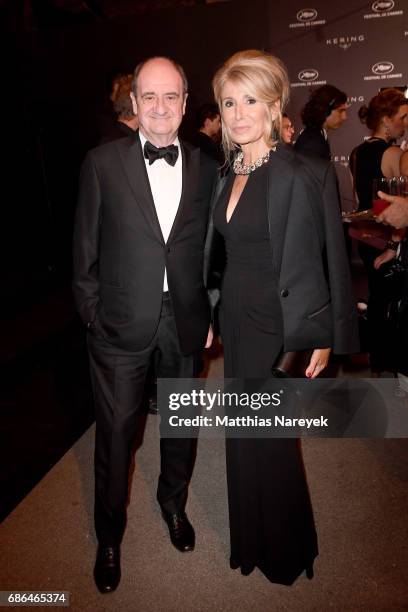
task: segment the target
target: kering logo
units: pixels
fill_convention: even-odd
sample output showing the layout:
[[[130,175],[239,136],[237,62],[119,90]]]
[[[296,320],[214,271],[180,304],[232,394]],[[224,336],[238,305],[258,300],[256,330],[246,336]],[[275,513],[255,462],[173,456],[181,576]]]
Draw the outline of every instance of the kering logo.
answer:
[[[304,87],[312,85],[322,85],[326,84],[326,80],[318,80],[319,76],[319,72],[314,68],[302,69],[298,74],[298,82],[291,83],[291,87]]]
[[[403,15],[404,11],[402,10],[394,10],[395,6],[395,0],[376,0],[371,6],[372,12],[364,15],[364,19],[391,17],[399,16]]]
[[[320,25],[324,25],[327,21],[324,19],[317,19],[318,15],[318,11],[314,8],[306,8],[299,10],[296,16],[297,21],[289,24],[289,28],[302,28]]]
[[[349,155],[345,155],[339,154],[341,155],[333,155],[332,158],[332,162],[333,162],[342,166],[346,168],[348,168],[350,159],[349,160]]]
[[[372,74],[364,76],[364,81],[375,80],[380,80],[389,79],[402,78],[402,73],[395,73],[394,71],[395,67],[393,63],[389,61],[381,61],[374,64],[371,69]]]
[[[352,44],[356,43],[365,42],[365,37],[363,33],[359,35],[345,36],[341,36],[333,38],[326,39],[326,45],[331,46],[337,46],[345,50],[349,49],[352,45]]]
[[[390,73],[394,70],[394,66],[392,62],[386,62],[388,61],[384,62],[378,62],[372,66],[372,72],[377,75],[385,75]]]
[[[362,103],[365,101],[365,97],[361,95],[359,96],[349,96],[347,101],[349,105],[350,105],[354,103]]]
[[[395,4],[394,0],[376,0],[372,5],[372,10],[375,12],[382,13],[386,11],[390,11],[394,8]]]
[[[302,9],[297,13],[297,17],[298,21],[302,22],[313,21],[315,20],[318,14],[316,9]]]
[[[308,82],[312,82],[316,80],[318,78],[319,74],[317,70],[313,69],[304,69],[298,73],[298,79],[303,82],[307,81]]]

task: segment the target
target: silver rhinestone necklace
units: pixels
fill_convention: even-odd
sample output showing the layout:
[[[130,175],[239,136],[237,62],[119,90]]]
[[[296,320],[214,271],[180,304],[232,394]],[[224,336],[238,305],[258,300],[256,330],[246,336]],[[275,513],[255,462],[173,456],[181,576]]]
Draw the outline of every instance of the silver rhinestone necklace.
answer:
[[[257,159],[253,162],[249,164],[242,164],[244,153],[241,151],[238,153],[233,163],[233,170],[235,174],[242,175],[247,175],[254,171],[255,169],[268,162],[270,156],[270,152],[276,150],[276,146],[275,148],[270,149],[262,156]]]

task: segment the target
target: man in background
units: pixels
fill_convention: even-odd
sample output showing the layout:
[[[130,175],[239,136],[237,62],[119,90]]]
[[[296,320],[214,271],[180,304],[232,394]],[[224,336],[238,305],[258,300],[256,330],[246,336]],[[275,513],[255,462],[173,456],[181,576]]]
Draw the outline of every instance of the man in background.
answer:
[[[103,144],[127,136],[134,135],[138,127],[138,117],[134,113],[132,105],[132,101],[130,96],[131,90],[131,86],[133,75],[130,74],[122,77],[116,84],[115,93],[113,98],[111,98],[114,112],[116,120],[110,124],[106,123],[104,132],[101,136],[99,144]]]
[[[287,113],[283,113],[282,117],[281,130],[281,138],[283,143],[291,145],[293,140],[294,132],[294,127],[292,122],[290,118]]]
[[[332,85],[327,84],[320,87],[312,92],[308,101],[302,110],[301,115],[302,121],[305,126],[294,144],[296,151],[308,155],[318,157],[329,160],[331,159],[331,152],[328,137],[328,130],[336,130],[347,120],[347,95]]]
[[[195,143],[201,150],[214,159],[221,165],[224,163],[224,158],[220,147],[221,125],[220,113],[217,104],[213,103],[212,104],[208,103],[201,106],[198,110],[196,124],[198,130]]]

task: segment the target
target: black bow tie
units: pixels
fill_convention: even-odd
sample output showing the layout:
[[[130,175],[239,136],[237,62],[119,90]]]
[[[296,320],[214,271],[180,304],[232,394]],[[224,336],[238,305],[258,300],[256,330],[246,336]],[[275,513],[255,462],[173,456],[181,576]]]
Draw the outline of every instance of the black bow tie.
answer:
[[[174,166],[177,160],[178,156],[178,147],[174,145],[170,145],[166,147],[162,147],[158,148],[148,141],[146,141],[144,147],[144,154],[145,158],[149,160],[149,165],[153,164],[157,159],[164,158],[166,162],[172,166]]]

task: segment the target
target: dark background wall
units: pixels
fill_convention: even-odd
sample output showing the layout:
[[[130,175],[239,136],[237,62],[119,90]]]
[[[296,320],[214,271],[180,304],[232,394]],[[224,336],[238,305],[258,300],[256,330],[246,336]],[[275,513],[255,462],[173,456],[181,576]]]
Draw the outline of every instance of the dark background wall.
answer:
[[[106,85],[107,77],[116,71],[131,71],[139,60],[152,55],[163,54],[172,56],[183,64],[190,80],[190,94],[187,114],[182,133],[187,138],[192,137],[194,112],[198,104],[211,99],[211,78],[216,67],[234,51],[246,48],[264,48],[273,51],[287,63],[292,83],[292,98],[289,109],[298,132],[300,128],[299,111],[306,100],[310,86],[330,82],[347,92],[351,99],[350,120],[331,138],[334,160],[339,174],[344,207],[349,207],[351,196],[347,167],[349,151],[364,138],[365,131],[356,118],[357,108],[377,92],[379,86],[404,85],[408,79],[406,64],[408,36],[408,0],[381,0],[375,4],[353,0],[337,4],[316,0],[306,12],[305,5],[297,0],[280,3],[264,0],[233,0],[217,4],[164,10],[137,16],[69,25],[3,35],[0,49],[6,61],[4,76],[7,91],[3,99],[3,135],[2,160],[4,193],[3,220],[0,231],[0,240],[3,251],[1,269],[3,281],[0,296],[0,309],[7,312],[26,306],[34,296],[56,283],[68,281],[70,270],[70,245],[79,167],[85,151],[96,144],[96,120],[107,94]],[[373,74],[372,67],[378,62],[385,67],[379,75]],[[310,80],[301,81],[299,75],[305,69]],[[386,75],[387,61],[393,63],[393,69]],[[15,64],[10,60],[17,60],[19,69],[11,68]]]
[[[352,192],[347,160],[351,151],[369,133],[358,119],[357,112],[361,105],[366,103],[383,87],[402,86],[408,84],[408,0],[381,0],[366,2],[359,0],[345,0],[341,2],[328,2],[324,0],[315,0],[309,4],[296,0],[279,4],[279,9],[274,8],[274,2],[268,3],[268,21],[271,27],[269,41],[270,49],[285,61],[291,80],[291,99],[289,110],[294,119],[297,134],[301,127],[300,111],[308,98],[310,87],[329,82],[348,94],[350,105],[347,122],[338,131],[329,133],[334,162],[339,177],[343,209],[352,208]]]
[[[266,47],[268,39],[266,0],[256,0],[250,4],[241,1],[165,10],[113,20],[56,27],[21,34],[4,42],[5,57],[18,57],[19,70],[11,72],[13,98],[13,115],[19,119],[10,121],[10,107],[4,125],[8,149],[3,164],[5,180],[8,188],[6,214],[0,236],[7,255],[2,272],[7,281],[0,294],[0,310],[10,311],[27,303],[29,296],[41,291],[49,284],[69,277],[72,222],[76,199],[78,171],[85,152],[97,142],[96,122],[107,95],[107,77],[118,71],[131,71],[142,58],[160,54],[172,56],[184,66],[190,82],[190,95],[185,123],[182,130],[183,136],[191,136],[195,108],[212,97],[210,84],[214,68],[235,50],[250,47]],[[231,17],[238,25],[231,29]]]

